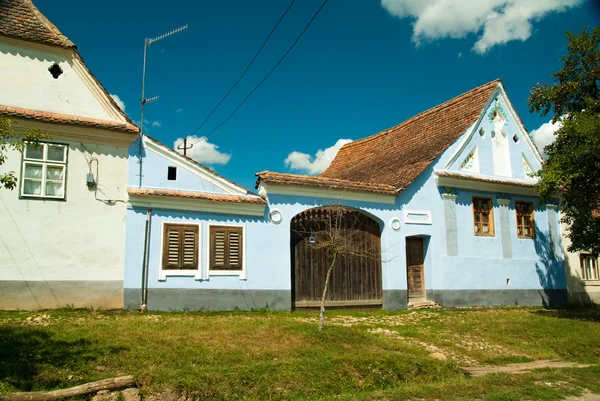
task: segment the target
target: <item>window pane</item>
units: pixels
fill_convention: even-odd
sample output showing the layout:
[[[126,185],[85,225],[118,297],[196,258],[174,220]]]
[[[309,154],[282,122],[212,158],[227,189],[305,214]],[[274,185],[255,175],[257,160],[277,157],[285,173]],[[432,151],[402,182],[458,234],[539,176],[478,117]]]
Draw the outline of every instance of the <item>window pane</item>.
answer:
[[[475,222],[480,222],[480,213],[475,212],[477,213],[474,214],[474,218]]]
[[[482,227],[483,234],[484,233],[489,233],[489,228],[487,224],[483,224]]]
[[[482,214],[482,220],[484,223],[488,223],[489,221],[489,216],[486,212],[486,214]]]
[[[47,182],[46,185],[46,195],[49,196],[54,196],[59,197],[63,196],[63,184],[62,182],[58,183],[54,182]]]
[[[41,195],[41,182],[39,181],[34,181],[25,179],[23,182],[23,194],[28,195]]]
[[[64,167],[52,166],[47,166],[46,177],[47,179],[52,180],[62,180],[63,178]]]
[[[474,227],[475,228],[475,232],[478,233],[480,231],[479,227],[480,226],[476,224]]]
[[[62,146],[49,145],[48,148],[47,160],[64,162],[65,148],[66,147]]]
[[[39,165],[25,164],[24,178],[28,178],[41,179],[42,177],[42,167],[43,166]]]
[[[40,147],[27,146],[25,152],[25,158],[35,159],[39,159],[39,160],[43,159],[43,145],[38,146]]]

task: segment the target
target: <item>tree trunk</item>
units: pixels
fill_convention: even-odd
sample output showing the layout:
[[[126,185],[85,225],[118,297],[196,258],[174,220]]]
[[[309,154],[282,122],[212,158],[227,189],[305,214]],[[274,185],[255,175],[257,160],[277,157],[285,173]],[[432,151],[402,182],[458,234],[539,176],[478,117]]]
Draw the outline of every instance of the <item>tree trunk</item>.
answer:
[[[133,376],[123,376],[121,377],[107,379],[89,383],[74,387],[46,392],[23,392],[13,393],[8,399],[11,401],[23,401],[27,400],[32,401],[46,401],[62,399],[64,398],[92,394],[102,390],[114,390],[132,386],[135,382]]]
[[[321,303],[320,309],[319,328],[320,332],[323,328],[324,324],[325,300],[327,293],[328,285],[333,268],[334,268],[337,257],[337,253],[333,253],[333,259],[327,271],[326,280],[324,286]]]

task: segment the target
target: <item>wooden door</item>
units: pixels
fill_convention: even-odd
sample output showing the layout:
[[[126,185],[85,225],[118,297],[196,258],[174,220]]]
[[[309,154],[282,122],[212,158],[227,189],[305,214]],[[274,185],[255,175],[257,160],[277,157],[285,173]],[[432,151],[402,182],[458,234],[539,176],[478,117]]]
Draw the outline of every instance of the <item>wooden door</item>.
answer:
[[[325,305],[337,307],[381,307],[383,298],[381,265],[380,230],[378,223],[360,212],[348,209],[340,223],[339,234],[348,237],[357,248],[370,257],[347,255],[339,257],[330,277]],[[322,223],[324,215],[328,214],[328,208],[324,207],[309,210],[294,217],[291,222],[291,241],[293,289],[294,308],[313,308],[320,305],[327,270],[333,258],[328,250],[317,246],[326,234]]]
[[[406,239],[407,272],[408,300],[425,299],[424,271],[424,247],[423,238],[415,237]]]

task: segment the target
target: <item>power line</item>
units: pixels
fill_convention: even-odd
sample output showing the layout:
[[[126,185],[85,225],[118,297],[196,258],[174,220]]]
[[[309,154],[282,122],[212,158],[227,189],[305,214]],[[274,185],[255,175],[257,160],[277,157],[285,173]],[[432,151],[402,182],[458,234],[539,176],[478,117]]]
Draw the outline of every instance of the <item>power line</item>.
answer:
[[[193,143],[197,143],[204,139],[208,138],[231,118],[242,106],[251,96],[266,80],[275,70],[287,56],[298,42],[303,35],[326,4],[328,0],[324,0],[319,8],[299,35],[286,52],[269,72],[265,76],[254,88],[242,101],[233,111],[229,116],[213,129],[208,135],[202,137],[197,141]]]
[[[296,0],[292,0],[288,7],[281,16],[264,41],[252,59],[243,72],[231,87],[225,94],[208,115],[205,119],[190,135],[191,136],[201,129],[228,96],[238,84],[253,64],[272,35],[288,12]]]

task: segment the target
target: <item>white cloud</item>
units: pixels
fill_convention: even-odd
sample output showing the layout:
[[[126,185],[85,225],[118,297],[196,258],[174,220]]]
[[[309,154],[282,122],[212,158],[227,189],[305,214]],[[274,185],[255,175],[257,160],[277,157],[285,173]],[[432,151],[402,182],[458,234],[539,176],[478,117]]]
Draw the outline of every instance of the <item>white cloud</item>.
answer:
[[[153,127],[159,127],[159,128],[163,125],[158,121],[153,121],[151,125]]]
[[[188,147],[193,144],[192,148],[187,150],[187,156],[203,164],[219,164],[223,165],[228,163],[231,158],[231,154],[223,153],[218,150],[218,146],[207,141],[208,140],[204,137],[189,136],[187,141]],[[178,149],[178,147],[183,145],[183,138],[178,138],[174,143],[174,149],[180,153],[184,153],[182,149]]]
[[[469,34],[479,34],[478,39],[472,49],[479,54],[485,54],[490,48],[515,40],[525,41],[531,36],[532,28],[532,23],[541,19],[550,13],[564,11],[571,7],[581,4],[585,0],[428,0],[381,0],[382,5],[391,15],[401,18],[410,18],[414,20],[413,27],[413,41],[418,45],[425,42],[443,38],[464,38]]]
[[[546,123],[545,123],[535,130],[531,131],[530,134],[534,142],[540,151],[545,155],[544,148],[548,145],[554,142],[555,138],[555,132],[562,127],[561,121],[554,123],[551,121]]]
[[[346,144],[353,141],[349,139],[340,139],[332,146],[325,149],[319,149],[314,156],[296,151],[290,152],[284,162],[285,166],[295,170],[301,170],[311,175],[315,175],[321,173],[329,166],[341,147]]]
[[[114,94],[110,94],[110,95],[117,104],[122,111],[125,112],[126,107],[123,101],[122,101],[118,95]]]

